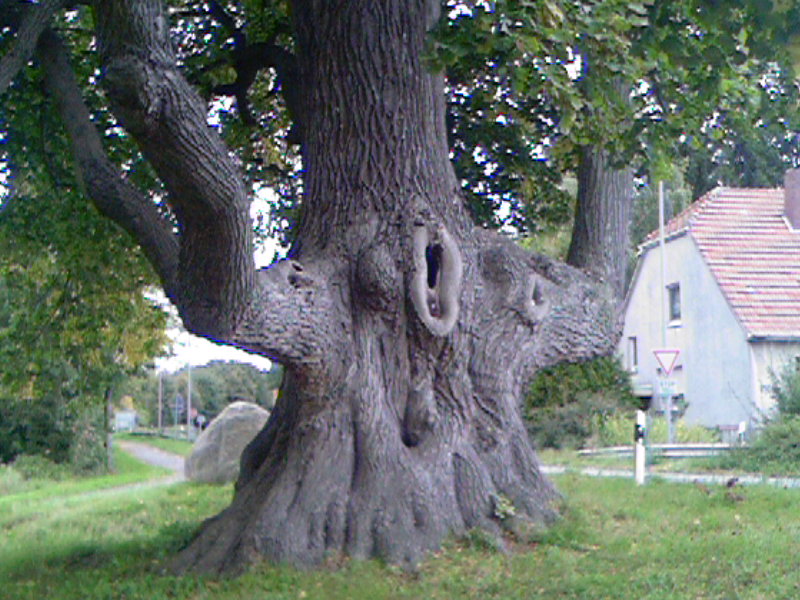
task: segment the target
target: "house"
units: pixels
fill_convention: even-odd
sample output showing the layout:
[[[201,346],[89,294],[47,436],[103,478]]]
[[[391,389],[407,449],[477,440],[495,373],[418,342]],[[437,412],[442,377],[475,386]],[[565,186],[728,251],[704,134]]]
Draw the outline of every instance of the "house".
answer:
[[[136,411],[132,410],[119,410],[114,412],[114,431],[120,432],[121,431],[133,431],[138,425],[138,415]]]
[[[665,225],[664,274],[662,279],[658,231],[651,234],[641,246],[636,268],[624,306],[624,328],[619,350],[636,386],[658,386],[658,379],[666,376],[652,349],[667,347],[681,350],[671,377],[674,381],[674,405],[682,410],[686,422],[728,430],[737,428],[743,421],[750,429],[775,407],[772,376],[791,361],[800,366],[800,169],[786,173],[784,189],[755,189],[715,188]]]

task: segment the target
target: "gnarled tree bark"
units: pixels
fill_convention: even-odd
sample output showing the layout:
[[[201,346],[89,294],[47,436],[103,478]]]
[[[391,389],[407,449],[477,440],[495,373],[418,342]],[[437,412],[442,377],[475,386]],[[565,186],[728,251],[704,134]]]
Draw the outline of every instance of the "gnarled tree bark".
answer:
[[[178,223],[177,246],[170,259],[152,261],[163,277],[175,283],[173,295],[188,329],[283,362],[287,374],[276,406],[266,426],[245,451],[232,505],[207,523],[174,563],[178,570],[229,571],[262,557],[304,565],[321,562],[328,553],[344,552],[355,557],[380,556],[397,563],[413,564],[447,535],[479,527],[494,532],[553,520],[557,493],[541,472],[517,406],[528,378],[541,366],[611,351],[617,328],[610,299],[581,271],[527,253],[499,235],[475,228],[467,217],[447,155],[442,76],[428,72],[421,58],[427,32],[439,16],[437,0],[295,0],[297,78],[302,84],[304,194],[300,226],[292,257],[258,273],[253,269],[245,181],[216,133],[205,124],[205,106],[182,76],[170,47],[167,17],[159,0],[96,2],[99,46],[104,63],[103,81],[116,114],[165,182]],[[146,249],[155,243],[144,230],[128,227]],[[108,211],[109,216],[125,224],[131,213]],[[512,503],[514,515],[500,508]]]

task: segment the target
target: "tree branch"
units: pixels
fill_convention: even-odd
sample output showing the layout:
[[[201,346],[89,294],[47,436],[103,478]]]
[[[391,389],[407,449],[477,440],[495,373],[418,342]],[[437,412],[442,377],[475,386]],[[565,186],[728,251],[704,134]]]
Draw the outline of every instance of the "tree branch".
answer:
[[[101,213],[121,226],[138,241],[162,282],[167,296],[175,302],[177,295],[178,240],[169,223],[159,212],[155,204],[122,176],[106,155],[101,139],[93,123],[68,60],[68,52],[57,35],[50,30],[45,30],[40,37],[37,50],[45,75],[44,84],[46,90],[56,103],[64,125],[68,133],[81,180],[89,197]]]
[[[251,299],[255,275],[252,253],[252,230],[249,214],[249,200],[243,177],[216,131],[207,125],[205,104],[179,71],[169,35],[169,26],[162,2],[156,0],[96,2],[98,44],[104,69],[103,82],[116,116],[132,135],[169,190],[169,200],[180,223],[181,242],[178,276],[179,297],[177,305],[186,326],[196,333],[218,339],[229,340]]]
[[[249,202],[242,175],[217,132],[206,124],[205,104],[180,73],[170,42],[168,23],[161,0],[97,2],[98,44],[104,69],[104,84],[116,115],[136,141],[169,190],[169,201],[179,221],[180,244],[177,278],[176,304],[187,330],[273,357],[300,372],[322,373],[323,358],[339,337],[326,333],[336,314],[326,275],[312,276],[297,263],[282,263],[257,275],[253,262],[252,226],[249,216]]]
[[[333,323],[346,321],[332,318],[335,312],[333,299],[328,289],[328,278],[293,260],[283,260],[266,269],[260,270],[258,276],[258,288],[247,315],[233,338],[234,343],[242,348],[255,351],[301,371],[311,368],[318,379],[322,379],[322,371],[326,361],[330,363],[332,357],[346,357],[346,352],[333,352],[332,347],[338,343],[343,343],[347,337],[341,329],[334,334]]]
[[[42,0],[41,2],[28,4],[21,17],[21,22],[16,33],[16,42],[8,53],[0,59],[0,94],[4,93],[17,74],[34,54],[39,37],[48,25],[53,14],[65,4],[65,0]],[[2,7],[5,11],[8,7]]]
[[[514,243],[491,232],[476,230],[474,236],[480,240],[479,269],[484,284],[480,287],[475,305],[475,349],[470,370],[475,374],[474,381],[496,381],[499,373],[513,382],[506,385],[506,389],[513,389],[526,381],[536,370],[565,360],[576,361],[613,353],[621,328],[610,292],[580,270],[540,255],[531,254]]]
[[[299,78],[295,56],[287,50],[271,42],[249,43],[245,33],[236,25],[235,21],[218,2],[213,1],[209,3],[209,14],[230,32],[234,40],[234,49],[232,55],[236,78],[234,82],[217,86],[214,90],[216,94],[234,96],[243,122],[249,125],[256,125],[256,121],[251,114],[247,95],[259,71],[265,68],[275,69],[288,112],[294,123],[289,139],[290,143],[298,143],[302,140],[301,129],[301,99],[299,93]]]

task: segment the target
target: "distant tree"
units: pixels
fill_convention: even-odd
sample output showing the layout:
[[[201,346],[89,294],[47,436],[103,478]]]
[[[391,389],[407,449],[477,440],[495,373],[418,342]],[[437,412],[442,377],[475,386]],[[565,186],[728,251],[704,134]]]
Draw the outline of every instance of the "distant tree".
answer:
[[[192,406],[209,417],[213,417],[223,410],[227,404],[235,400],[242,400],[256,403],[266,408],[272,408],[276,391],[280,387],[281,369],[277,366],[266,372],[248,364],[226,361],[212,361],[204,366],[192,367]],[[187,396],[188,390],[188,369],[184,368],[176,372],[159,375],[153,371],[127,378],[115,391],[115,402],[119,404],[124,397],[132,397],[138,411],[149,412],[148,421],[151,426],[158,423],[158,396],[159,376],[161,381],[164,406],[162,420],[164,424],[171,424],[174,419],[171,407],[177,395]]]
[[[79,468],[94,468],[105,461],[104,447],[107,427],[106,397],[124,377],[142,367],[163,351],[166,342],[164,314],[142,296],[145,287],[154,280],[147,264],[108,223],[88,208],[78,193],[66,186],[58,189],[27,190],[21,178],[16,181],[18,197],[4,206],[0,227],[0,460],[8,461],[18,454],[45,454],[57,462],[69,461]],[[79,222],[85,233],[80,239],[66,234],[63,221]]]

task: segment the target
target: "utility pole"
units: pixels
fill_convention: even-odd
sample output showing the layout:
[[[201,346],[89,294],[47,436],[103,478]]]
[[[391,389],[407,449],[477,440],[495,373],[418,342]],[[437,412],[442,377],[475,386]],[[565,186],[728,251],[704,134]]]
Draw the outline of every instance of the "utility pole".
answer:
[[[159,371],[158,382],[158,407],[157,424],[159,436],[163,434],[163,424],[162,420],[163,404],[163,373]]]
[[[661,286],[660,290],[661,300],[661,310],[662,324],[661,333],[662,335],[661,344],[662,349],[667,347],[667,299],[666,276],[665,235],[664,190],[663,181],[659,181],[659,236],[661,279]],[[660,393],[667,423],[668,443],[674,443],[674,436],[672,420],[672,399],[671,394],[660,389]],[[668,375],[664,372],[663,376]]]

